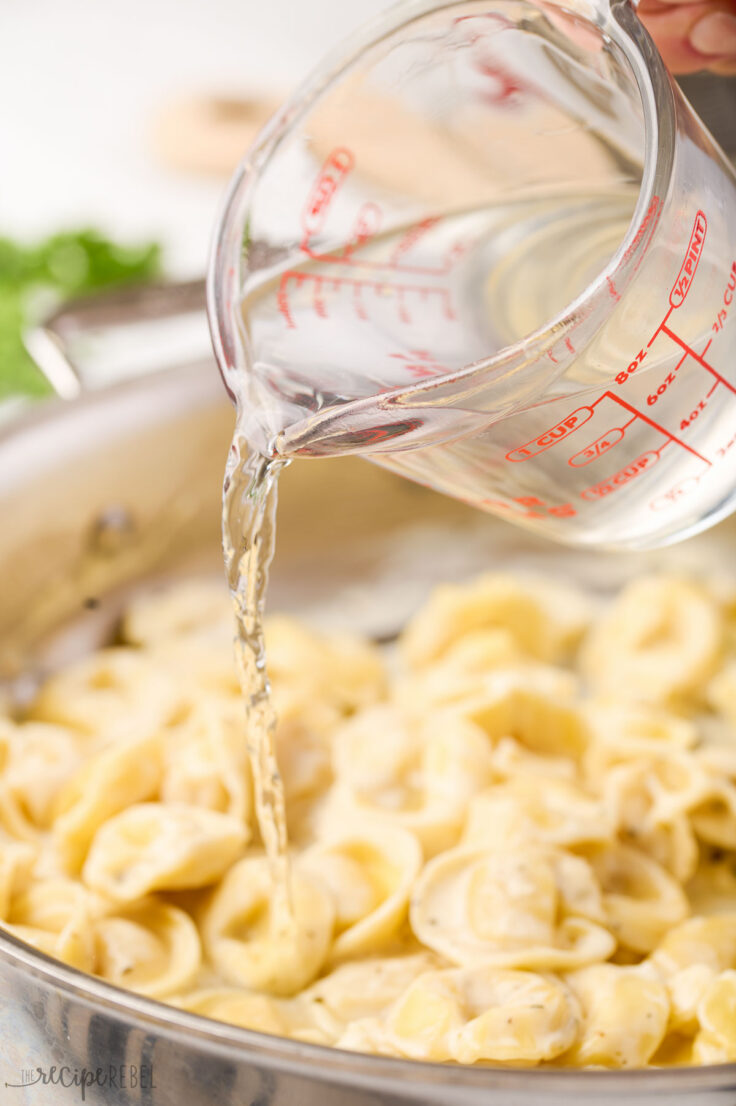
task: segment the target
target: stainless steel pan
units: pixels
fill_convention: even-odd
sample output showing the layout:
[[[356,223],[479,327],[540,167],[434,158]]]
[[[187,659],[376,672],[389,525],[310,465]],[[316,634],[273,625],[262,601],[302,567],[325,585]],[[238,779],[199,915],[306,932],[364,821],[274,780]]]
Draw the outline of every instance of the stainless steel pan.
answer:
[[[151,576],[219,568],[219,493],[232,419],[213,365],[200,363],[84,396],[70,404],[52,402],[3,432],[0,441],[0,669],[9,695],[23,695],[34,676],[110,634],[125,596]],[[233,1028],[129,994],[61,965],[8,936],[0,936],[0,1103],[4,1106],[65,1106],[83,1101],[79,1086],[44,1085],[36,1070],[71,1069],[101,1070],[105,1084],[86,1087],[84,1100],[97,1106],[364,1106],[423,1103],[451,1106],[559,1106],[570,1103],[736,1104],[736,1067],[627,1073],[566,1073],[445,1067],[388,1060],[309,1046]],[[329,622],[355,625],[380,638],[390,638],[433,580],[461,576],[482,567],[513,565],[572,575],[596,588],[609,588],[645,565],[675,561],[713,570],[732,559],[734,527],[728,524],[677,549],[635,558],[573,554],[553,548],[358,460],[296,464],[284,477],[279,522],[279,546],[273,574],[272,604]],[[109,1066],[126,1069],[126,1087],[110,1085]],[[131,1087],[131,1070],[143,1068],[145,1079]]]

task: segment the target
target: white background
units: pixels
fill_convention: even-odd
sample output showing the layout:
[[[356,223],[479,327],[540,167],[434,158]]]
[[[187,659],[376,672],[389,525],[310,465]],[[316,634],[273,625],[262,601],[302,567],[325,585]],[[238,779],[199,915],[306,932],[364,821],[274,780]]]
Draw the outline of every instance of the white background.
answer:
[[[326,50],[388,5],[385,0],[0,0],[0,233],[28,238],[69,226],[94,224],[125,239],[154,237],[165,242],[168,270],[181,276],[202,274],[223,182],[169,171],[154,156],[152,122],[165,103],[193,94],[286,93],[317,64]]]

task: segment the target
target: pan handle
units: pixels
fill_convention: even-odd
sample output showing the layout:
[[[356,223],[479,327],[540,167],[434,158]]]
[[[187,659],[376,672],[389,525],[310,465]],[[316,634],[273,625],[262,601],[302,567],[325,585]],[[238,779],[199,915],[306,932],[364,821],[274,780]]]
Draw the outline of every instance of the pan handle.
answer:
[[[206,317],[206,295],[204,279],[186,282],[151,284],[69,301],[23,336],[26,348],[59,397],[71,400],[84,391],[98,389],[117,381],[177,366],[212,363],[212,349]]]

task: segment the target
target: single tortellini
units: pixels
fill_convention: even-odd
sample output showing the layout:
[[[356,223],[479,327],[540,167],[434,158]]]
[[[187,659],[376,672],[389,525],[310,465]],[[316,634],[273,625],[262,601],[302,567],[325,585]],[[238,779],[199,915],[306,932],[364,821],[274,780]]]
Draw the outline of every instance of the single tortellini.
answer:
[[[697,1015],[701,1030],[697,1042],[698,1060],[703,1063],[733,1062],[736,1058],[736,970],[731,969],[721,973],[708,984],[704,991],[697,1008]]]
[[[422,850],[417,838],[407,831],[396,827],[375,826],[330,842],[318,843],[303,854],[300,860],[300,869],[326,885],[332,896],[335,906],[335,938],[332,950],[332,960],[339,960],[380,951],[393,939],[406,917],[411,890],[422,865]]]
[[[126,610],[121,629],[121,636],[125,642],[144,646],[158,644],[164,641],[195,635],[214,635],[224,637],[227,642],[231,642],[233,613],[232,602],[226,588],[222,583],[209,580],[187,580],[168,585],[162,589],[134,598]]]
[[[572,1045],[579,1031],[580,1019],[578,1005],[568,989],[552,976],[480,966],[476,968],[426,973],[415,980],[391,1008],[385,1020],[385,1038],[398,1054],[415,1059],[464,1063],[487,1061],[528,1065],[553,1059]]]
[[[192,919],[184,910],[167,903],[145,899],[96,921],[94,928],[95,974],[112,983],[151,997],[162,998],[190,987],[201,967],[201,947],[199,935]]]
[[[244,825],[249,827],[253,814],[252,785],[245,738],[246,725],[243,705],[240,700],[204,695],[182,723],[167,735],[163,748],[163,762],[160,795],[162,801],[198,806],[234,817]]]
[[[615,940],[601,924],[604,916],[599,887],[588,864],[579,857],[548,846],[528,844],[502,853],[465,847],[446,852],[429,863],[417,881],[409,912],[412,928],[419,940],[457,966],[488,965],[549,970],[571,968],[606,959],[615,949]]]
[[[564,756],[577,761],[583,757],[589,742],[589,732],[585,718],[574,699],[576,684],[574,677],[563,669],[528,664],[515,667],[501,668],[489,673],[480,688],[456,705],[458,713],[482,728],[493,742],[506,737],[513,738],[526,749],[538,755],[552,757]]]
[[[679,883],[660,865],[646,854],[623,844],[614,843],[586,849],[585,854],[601,887],[606,923],[619,944],[638,953],[647,953],[655,947],[667,931],[687,917],[689,910],[688,901]]]
[[[466,634],[481,630],[497,629],[506,631],[525,655],[545,661],[555,661],[567,655],[582,634],[588,618],[587,605],[575,591],[563,585],[551,585],[534,580],[522,580],[499,574],[487,574],[467,583],[446,585],[435,588],[426,603],[409,622],[400,639],[401,654],[410,667],[417,668],[441,659],[453,645]]]
[[[315,978],[327,960],[332,940],[335,911],[331,894],[322,884],[299,870],[292,870],[290,883],[292,918],[286,921],[279,918],[273,908],[271,871],[264,857],[246,857],[232,867],[212,894],[201,914],[201,930],[206,953],[213,967],[229,983],[279,996],[294,995]]]
[[[564,979],[578,999],[583,1012],[582,1030],[573,1048],[564,1055],[564,1065],[621,1068],[643,1067],[649,1062],[663,1040],[667,1029],[670,1010],[670,1003],[667,987],[649,965],[629,967],[605,963],[587,966],[567,975]]]
[[[0,719],[0,741],[6,746],[5,761],[2,777],[3,785],[14,799],[26,819],[39,828],[48,828],[56,799],[61,789],[80,767],[84,756],[83,745],[78,733],[66,727],[46,723],[30,722],[16,725],[7,720]]]
[[[100,650],[64,668],[50,677],[42,686],[29,711],[30,719],[59,724],[107,741],[121,741],[130,736],[153,732],[176,717],[181,695],[180,686],[143,650],[119,647]]]
[[[645,703],[629,702],[618,700],[593,700],[582,705],[592,739],[585,754],[584,766],[586,777],[593,783],[601,780],[608,771],[617,764],[641,757],[664,757],[683,752],[694,747],[698,741],[698,729],[692,721],[679,716],[672,711]]]
[[[698,1024],[698,1006],[709,985],[720,973],[736,969],[736,912],[709,917],[694,917],[671,929],[664,937],[652,956],[652,960],[667,982],[671,996],[673,1012],[672,1022],[677,1027],[692,1031]]]
[[[511,849],[529,842],[544,842],[565,847],[607,841],[614,835],[613,821],[607,817],[603,803],[569,781],[550,779],[534,774],[515,778],[484,791],[470,800],[463,838],[463,844],[493,850]]]
[[[313,1017],[328,1035],[337,1040],[350,1024],[358,1020],[377,1017],[386,1012],[390,1005],[404,993],[411,983],[421,975],[440,967],[440,960],[429,952],[417,952],[409,954],[381,958],[373,957],[344,963],[315,983],[303,994],[303,998],[310,1008]]]
[[[595,623],[584,644],[581,655],[582,669],[593,690],[601,695],[616,697],[623,692],[628,699],[657,704],[686,702],[696,694],[711,675],[718,661],[723,639],[722,618],[717,606],[707,594],[693,583],[673,577],[654,576],[637,578],[628,585]]]
[[[623,840],[634,844],[670,871],[679,882],[686,882],[694,873],[698,863],[698,849],[688,813],[712,792],[711,781],[695,759],[687,753],[672,753],[668,756],[641,758],[614,766],[605,777],[602,789],[606,807]]]
[[[103,824],[94,838],[82,871],[82,878],[88,886],[119,902],[131,902],[152,892],[200,888],[216,881],[242,853],[249,837],[247,829],[237,819],[200,807],[171,803],[166,804],[152,802],[132,805]]]
[[[93,937],[93,921],[102,908],[98,900],[77,883],[62,876],[28,884],[23,894],[13,896],[4,926],[13,934],[49,955],[83,971],[92,972],[95,966],[95,955]]]
[[[53,824],[53,840],[63,864],[71,874],[79,873],[94,835],[101,825],[111,817],[132,804],[155,797],[159,789],[162,773],[163,751],[162,739],[157,736],[147,736],[108,747],[85,763],[58,796]]]
[[[336,783],[317,815],[316,831],[321,838],[374,825],[394,826],[412,831],[419,839],[427,857],[455,844],[460,836],[467,800],[490,782],[490,744],[481,729],[452,712],[440,712],[424,719],[413,718],[390,706],[378,706],[360,713],[335,735],[333,765]]]
[[[689,812],[707,797],[713,783],[699,760],[688,752],[678,753],[673,751],[668,755],[640,757],[612,768],[605,783],[613,782],[612,792],[625,791],[632,786],[631,781],[636,781],[640,790],[646,794],[646,806],[648,815],[654,824],[663,823],[677,815]]]

